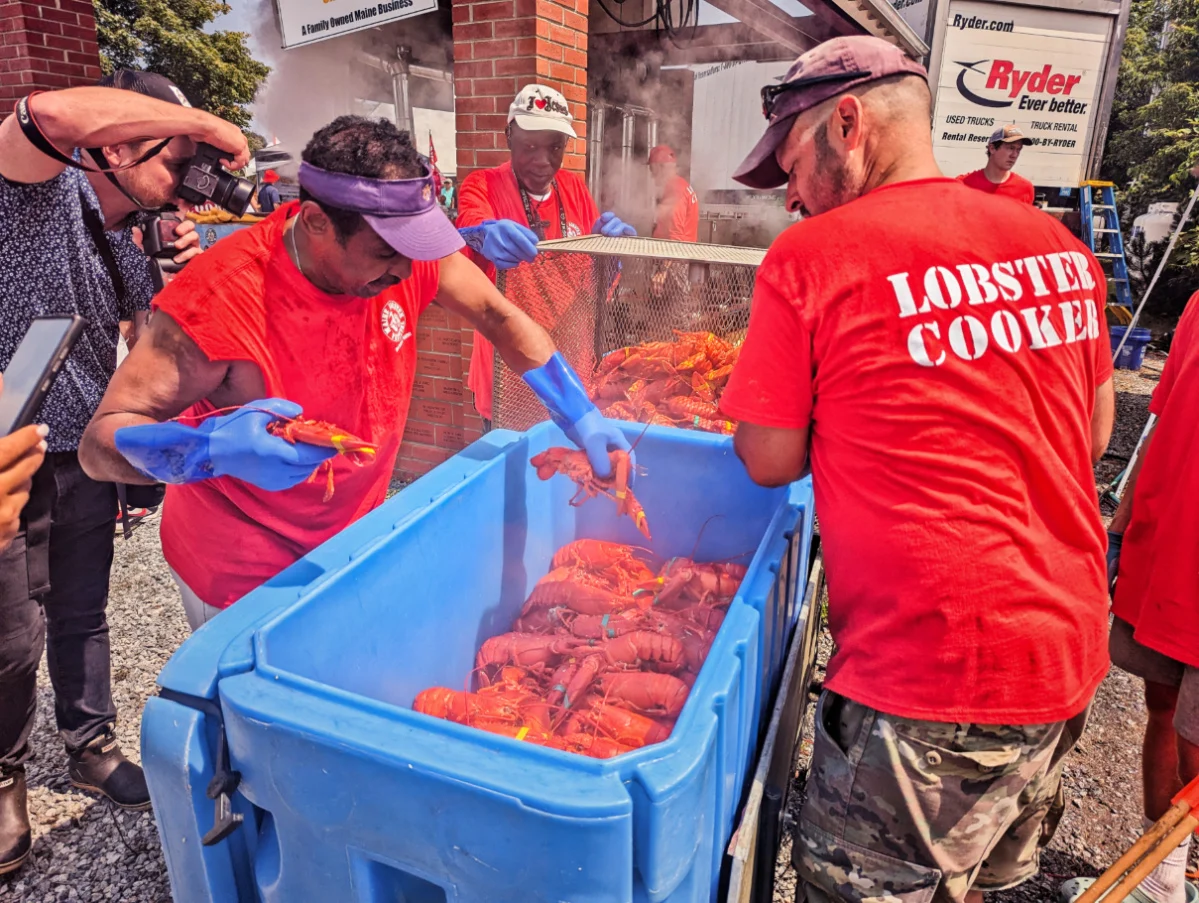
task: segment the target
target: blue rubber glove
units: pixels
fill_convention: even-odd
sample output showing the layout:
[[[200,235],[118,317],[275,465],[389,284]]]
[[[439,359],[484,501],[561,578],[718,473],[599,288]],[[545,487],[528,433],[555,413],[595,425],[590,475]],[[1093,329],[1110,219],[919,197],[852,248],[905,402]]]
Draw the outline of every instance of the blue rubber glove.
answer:
[[[1107,578],[1110,595],[1114,596],[1114,588],[1118,572],[1123,537],[1122,533],[1115,533],[1107,531],[1108,543],[1106,555]]]
[[[604,212],[593,226],[593,233],[600,233],[607,237],[636,236],[636,230],[630,225],[623,222],[613,212]]]
[[[560,352],[556,352],[545,365],[522,375],[525,381],[549,411],[553,420],[577,446],[586,452],[595,475],[603,480],[613,473],[607,451],[616,449],[632,452],[631,446],[620,429],[615,424],[605,420],[596,407],[589,399],[579,378]],[[636,472],[634,459],[632,471]]]
[[[302,443],[292,444],[267,432],[266,425],[280,417],[297,417],[302,408],[293,402],[272,398],[253,402],[227,415],[210,417],[193,426],[174,421],[119,428],[114,435],[117,450],[142,474],[163,482],[181,484],[222,476],[232,476],[268,491],[286,490],[308,479],[317,466],[337,453],[336,449]]]
[[[468,246],[483,256],[501,270],[511,269],[523,262],[532,262],[537,256],[538,237],[532,230],[511,220],[488,220],[478,226],[462,228],[458,231]]]

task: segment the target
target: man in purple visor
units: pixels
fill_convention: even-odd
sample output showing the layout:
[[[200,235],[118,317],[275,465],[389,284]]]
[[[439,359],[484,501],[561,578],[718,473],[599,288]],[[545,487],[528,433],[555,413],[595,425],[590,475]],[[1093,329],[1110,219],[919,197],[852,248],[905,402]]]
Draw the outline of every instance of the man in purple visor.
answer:
[[[545,331],[501,295],[483,273],[462,254],[463,240],[437,204],[430,171],[407,135],[385,121],[343,116],[317,132],[302,154],[300,201],[284,205],[263,223],[224,239],[186,269],[158,296],[149,329],[119,370],[82,440],[80,462],[94,478],[134,483],[160,480],[170,484],[161,527],[164,554],[178,584],[193,629],[380,504],[385,498],[407,418],[416,364],[415,329],[420,314],[432,301],[461,316],[493,342],[511,368],[521,373],[571,439],[587,451],[598,473],[609,473],[607,449],[629,447],[623,436],[600,416]],[[268,432],[268,424],[302,415],[372,444],[378,451],[352,457],[308,443],[292,444]]]

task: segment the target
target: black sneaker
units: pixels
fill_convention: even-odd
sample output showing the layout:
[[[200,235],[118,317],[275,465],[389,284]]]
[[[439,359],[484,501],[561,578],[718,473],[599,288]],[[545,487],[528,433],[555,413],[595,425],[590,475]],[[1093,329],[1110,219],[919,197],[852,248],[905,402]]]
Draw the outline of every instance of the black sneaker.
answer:
[[[121,808],[133,810],[142,810],[150,807],[151,801],[142,768],[126,759],[114,735],[109,731],[92,741],[79,751],[69,753],[69,774],[71,783],[78,788],[103,795]]]
[[[25,768],[19,767],[8,771],[0,770],[0,876],[12,872],[19,868],[30,854],[31,846],[31,828],[28,816]]]

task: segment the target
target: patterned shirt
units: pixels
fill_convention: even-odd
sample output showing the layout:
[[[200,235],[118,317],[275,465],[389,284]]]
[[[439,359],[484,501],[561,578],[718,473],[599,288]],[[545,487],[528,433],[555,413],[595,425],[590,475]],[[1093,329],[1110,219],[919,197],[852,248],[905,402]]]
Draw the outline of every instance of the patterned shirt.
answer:
[[[105,233],[125,283],[125,298],[118,299],[110,275],[83,220],[83,203],[99,214],[99,202],[84,173],[70,167],[51,181],[27,184],[0,179],[0,371],[7,367],[33,318],[40,316],[78,314],[88,321],[35,420],[50,425],[48,443],[50,452],[76,451],[84,430],[97,408],[115,369],[120,320],[132,319],[134,311],[148,310],[154,293],[149,260],[133,242],[131,228]]]

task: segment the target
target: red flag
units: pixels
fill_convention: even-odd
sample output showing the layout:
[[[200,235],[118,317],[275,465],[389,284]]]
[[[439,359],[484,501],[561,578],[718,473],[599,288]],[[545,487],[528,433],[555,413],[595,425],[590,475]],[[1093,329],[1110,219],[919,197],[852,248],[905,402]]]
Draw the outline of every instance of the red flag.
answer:
[[[432,170],[433,186],[436,193],[440,195],[443,181],[442,176],[437,165],[437,157],[432,134],[430,130],[429,135],[429,152],[428,157]]]

